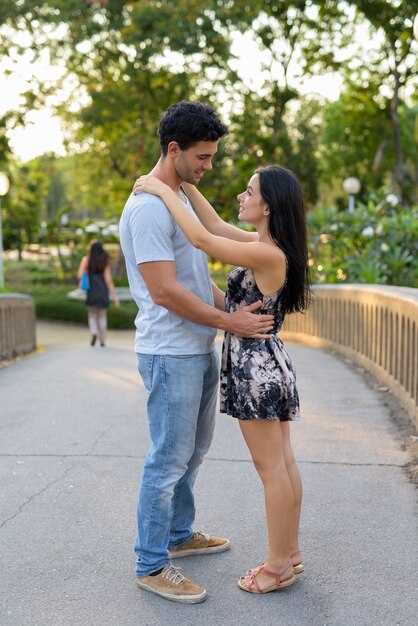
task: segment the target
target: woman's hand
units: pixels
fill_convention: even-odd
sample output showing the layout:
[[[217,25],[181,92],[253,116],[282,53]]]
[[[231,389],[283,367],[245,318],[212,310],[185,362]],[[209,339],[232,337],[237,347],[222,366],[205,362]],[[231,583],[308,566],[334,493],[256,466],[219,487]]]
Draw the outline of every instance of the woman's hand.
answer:
[[[151,175],[143,175],[135,181],[133,189],[133,194],[135,195],[141,192],[147,192],[161,197],[171,188],[157,178]]]

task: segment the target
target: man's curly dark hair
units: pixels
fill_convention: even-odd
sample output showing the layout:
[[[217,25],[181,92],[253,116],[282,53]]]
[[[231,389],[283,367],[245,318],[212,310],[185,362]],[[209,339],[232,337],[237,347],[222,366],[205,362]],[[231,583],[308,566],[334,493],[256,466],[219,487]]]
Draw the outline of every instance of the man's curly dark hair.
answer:
[[[173,141],[177,142],[181,150],[185,150],[200,141],[216,141],[228,133],[228,129],[221,121],[211,106],[202,103],[196,102],[181,101],[170,106],[163,115],[160,121],[159,128],[159,135],[161,147],[163,155],[166,155],[168,150],[168,144]]]

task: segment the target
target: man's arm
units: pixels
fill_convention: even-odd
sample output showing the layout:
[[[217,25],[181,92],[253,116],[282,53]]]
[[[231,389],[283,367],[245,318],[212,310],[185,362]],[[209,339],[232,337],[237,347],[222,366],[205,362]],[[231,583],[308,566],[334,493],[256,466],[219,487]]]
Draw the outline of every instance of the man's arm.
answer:
[[[175,263],[171,261],[157,261],[140,263],[138,267],[153,300],[155,304],[162,306],[184,319],[196,323],[224,330],[238,336],[250,338],[267,338],[271,336],[267,333],[273,328],[274,316],[253,314],[261,305],[261,301],[248,306],[231,314],[225,312],[207,304],[187,289],[177,282],[176,277]]]

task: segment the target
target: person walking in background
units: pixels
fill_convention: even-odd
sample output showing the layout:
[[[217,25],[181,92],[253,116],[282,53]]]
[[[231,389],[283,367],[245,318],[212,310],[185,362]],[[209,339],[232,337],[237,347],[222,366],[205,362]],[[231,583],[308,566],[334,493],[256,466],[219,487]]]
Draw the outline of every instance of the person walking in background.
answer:
[[[94,241],[91,245],[88,255],[81,260],[78,272],[78,279],[81,280],[84,273],[88,274],[88,287],[86,301],[88,316],[88,322],[91,338],[90,345],[94,346],[98,337],[101,347],[105,347],[107,327],[107,310],[109,306],[109,291],[112,296],[116,308],[120,306],[113,283],[108,255],[100,242]]]
[[[265,593],[292,585],[303,568],[298,540],[302,493],[302,483],[290,442],[289,422],[299,419],[299,402],[295,370],[288,352],[277,334],[287,313],[306,310],[310,299],[305,209],[301,187],[293,173],[283,168],[269,166],[258,169],[250,180],[247,189],[237,196],[239,204],[239,219],[254,226],[257,232],[249,233],[223,221],[196,188],[186,183],[183,187],[200,220],[195,219],[172,189],[153,176],[143,176],[136,181],[134,192],[145,192],[160,196],[184,234],[193,246],[226,263],[238,266],[229,275],[224,309],[231,313],[262,299],[261,313],[274,314],[274,326],[267,339],[244,339],[227,330],[223,346],[220,394],[220,410],[238,419],[256,469],[263,483],[268,531],[267,559],[259,566],[249,570],[238,581],[239,588],[252,593]]]
[[[120,219],[120,243],[125,257],[130,288],[139,310],[136,319],[136,347],[138,369],[148,394],[147,407],[151,444],[145,459],[137,510],[138,531],[135,544],[137,582],[140,587],[172,601],[194,603],[204,601],[208,594],[203,587],[185,576],[170,563],[170,559],[188,556],[218,553],[229,549],[228,539],[193,530],[195,515],[194,485],[199,468],[213,438],[219,373],[219,362],[214,346],[217,327],[238,335],[250,337],[263,337],[272,327],[273,316],[253,314],[262,305],[259,301],[230,314],[223,309],[224,293],[210,281],[206,255],[189,244],[162,200],[150,194],[129,197]],[[202,103],[180,102],[170,106],[161,118],[159,128],[161,155],[152,171],[153,175],[164,181],[193,216],[193,209],[180,187],[184,180],[195,186],[212,166],[220,138],[228,132],[212,108]]]

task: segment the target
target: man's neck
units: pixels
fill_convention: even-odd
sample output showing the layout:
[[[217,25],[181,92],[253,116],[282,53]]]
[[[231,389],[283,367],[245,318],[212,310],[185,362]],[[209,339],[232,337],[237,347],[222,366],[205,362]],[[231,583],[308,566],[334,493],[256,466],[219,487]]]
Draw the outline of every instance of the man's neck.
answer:
[[[183,181],[179,177],[175,169],[171,167],[171,163],[165,158],[162,155],[150,173],[153,177],[154,176],[166,184],[174,191],[178,193],[180,186]]]

